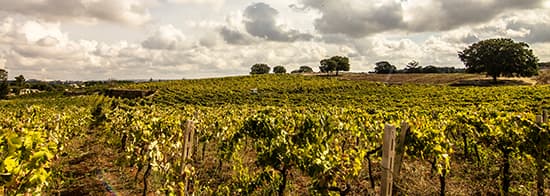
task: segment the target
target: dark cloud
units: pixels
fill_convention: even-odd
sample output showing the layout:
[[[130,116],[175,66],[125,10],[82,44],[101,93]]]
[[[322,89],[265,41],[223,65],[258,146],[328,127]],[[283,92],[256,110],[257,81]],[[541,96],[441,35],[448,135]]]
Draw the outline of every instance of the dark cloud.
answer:
[[[290,42],[301,40],[310,40],[314,37],[312,35],[300,32],[296,30],[285,30],[280,26],[276,24],[276,18],[279,13],[276,9],[272,8],[270,5],[263,3],[257,3],[249,6],[244,10],[244,24],[247,32],[252,35],[258,37],[271,41]]]
[[[507,24],[507,29],[516,30],[516,31],[527,30],[529,33],[523,37],[520,37],[521,40],[526,41],[530,43],[541,43],[550,42],[550,24],[548,23],[530,23],[523,21],[513,21]]]
[[[375,34],[394,30],[408,32],[423,32],[452,30],[465,25],[474,25],[488,22],[505,12],[513,10],[522,10],[542,7],[543,0],[495,0],[491,1],[471,0],[412,0],[404,1],[382,0],[301,0],[301,4],[290,6],[295,10],[300,10],[313,9],[319,11],[321,16],[315,20],[314,26],[321,34],[342,34],[354,38],[360,38]]]
[[[249,38],[248,35],[242,33],[236,30],[230,29],[227,27],[222,27],[219,31],[222,37],[227,43],[237,45],[247,45],[252,43],[253,42],[252,39]]]
[[[9,13],[19,13],[25,15],[33,16],[48,20],[75,20],[92,21],[99,20],[125,24],[134,25],[140,25],[150,20],[150,16],[144,3],[140,1],[122,0],[118,0],[114,1],[110,0],[98,0],[94,1],[76,0],[48,0],[34,1],[30,0],[10,1],[0,1],[0,11],[5,11]]]
[[[536,8],[541,6],[544,0],[506,0],[490,1],[468,0],[448,0],[442,1],[430,0],[429,6],[415,6],[413,1],[409,2],[414,9],[409,11],[416,11],[412,14],[413,18],[408,25],[410,31],[417,31],[421,32],[426,31],[435,31],[450,30],[464,25],[479,24],[487,22],[498,16],[498,15],[510,10],[518,10]]]
[[[344,0],[340,1],[330,0],[302,0],[303,6],[319,10],[321,13],[321,17],[315,20],[314,27],[320,32],[324,34],[344,34],[351,37],[358,38],[377,33],[400,28],[404,26],[401,6],[400,2],[390,1],[379,3],[365,1],[353,0]]]

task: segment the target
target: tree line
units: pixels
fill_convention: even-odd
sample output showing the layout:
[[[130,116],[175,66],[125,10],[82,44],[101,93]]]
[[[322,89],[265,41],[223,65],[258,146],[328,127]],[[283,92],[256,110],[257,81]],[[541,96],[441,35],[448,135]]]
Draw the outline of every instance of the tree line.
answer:
[[[424,67],[420,66],[418,62],[414,60],[408,63],[404,69],[398,69],[393,65],[387,61],[380,61],[375,64],[374,72],[369,73],[383,74],[406,73],[483,73],[493,78],[495,83],[498,77],[530,77],[538,74],[540,67],[549,67],[548,63],[539,63],[539,59],[535,56],[527,43],[523,42],[516,42],[509,38],[494,38],[480,41],[469,46],[462,51],[458,51],[458,57],[464,64],[466,68],[444,67],[438,67],[430,65]],[[337,77],[340,71],[350,71],[349,57],[334,56],[333,57],[321,60],[319,68],[321,73],[331,73],[335,72]],[[266,64],[256,64],[252,66],[250,74],[264,74],[269,73],[270,67]],[[303,65],[300,69],[292,71],[292,73],[301,73],[314,72],[311,68]],[[277,66],[272,70],[276,73],[286,73],[286,69],[281,66]]]
[[[462,51],[458,51],[458,57],[464,64],[466,68],[442,67],[437,67],[429,65],[424,67],[420,66],[418,62],[414,60],[407,64],[405,68],[399,70],[387,61],[381,61],[376,63],[374,73],[381,74],[406,73],[483,73],[493,78],[495,83],[498,77],[528,77],[538,75],[540,67],[548,67],[548,63],[539,63],[539,59],[535,56],[527,43],[521,42],[516,42],[509,38],[494,38],[480,41],[469,46]],[[340,71],[350,71],[350,62],[348,57],[338,56],[334,56],[326,59],[322,59],[319,63],[319,68],[320,72],[330,74],[334,72],[337,77]],[[0,69],[0,99],[5,99],[11,90],[15,94],[19,94],[20,89],[27,88],[23,75],[15,77],[14,87],[12,89],[8,80],[8,73],[5,69]],[[250,74],[268,74],[272,69],[265,63],[252,65]],[[290,72],[292,73],[312,73],[313,69],[308,66],[302,66],[297,69]],[[281,66],[275,66],[272,73],[283,74],[287,73],[286,67]],[[39,84],[38,87],[47,90],[51,90],[52,86]]]
[[[20,95],[25,93],[24,89],[32,89],[32,91],[47,92],[62,91],[70,86],[65,84],[63,84],[58,81],[56,82],[48,82],[36,80],[28,80],[22,75],[14,77],[14,80],[8,80],[8,71],[4,69],[0,69],[0,99],[7,99],[10,94],[16,95]]]
[[[251,68],[251,72],[249,73],[253,75],[258,74],[266,74],[270,73],[271,69],[267,64],[266,64],[260,63],[262,64],[254,64]],[[312,68],[308,66],[302,66],[297,69],[290,72],[293,73],[312,73],[314,72]],[[278,74],[284,74],[288,72],[284,66],[276,66],[274,67],[273,68],[273,73]]]
[[[321,60],[319,68],[321,73],[331,73],[335,72],[337,76],[340,71],[349,71],[350,67],[349,58],[341,56],[333,56],[333,57]],[[254,64],[251,68],[250,74],[254,75],[257,74],[269,74],[271,69],[267,64],[261,63],[259,64]],[[293,73],[312,73],[314,72],[312,68],[308,66],[302,66],[297,69],[290,72]],[[278,74],[282,74],[286,73],[286,69],[282,66],[275,66],[273,69],[273,73]]]
[[[382,61],[375,63],[375,71],[370,73],[384,74],[403,73],[465,73],[466,69],[462,68],[448,67],[438,67],[431,65],[426,66],[424,67],[420,66],[418,61],[413,60],[406,65],[404,69],[397,69],[396,66],[391,64],[387,61]]]
[[[6,99],[9,93],[12,92],[17,95],[20,94],[21,89],[23,89],[29,87],[29,85],[24,81],[26,81],[23,75],[18,75],[20,76],[15,77],[15,81],[10,83],[8,80],[8,73],[5,69],[0,69],[0,99]]]

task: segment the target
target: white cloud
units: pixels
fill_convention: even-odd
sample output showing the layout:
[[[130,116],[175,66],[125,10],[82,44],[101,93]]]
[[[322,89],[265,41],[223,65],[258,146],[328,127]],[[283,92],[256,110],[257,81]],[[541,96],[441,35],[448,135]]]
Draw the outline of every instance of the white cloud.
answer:
[[[534,54],[538,56],[540,61],[543,62],[550,62],[550,42],[546,42],[548,43],[538,43],[531,45],[532,50],[533,48]]]
[[[18,29],[17,30],[18,33],[24,35],[28,42],[36,42],[43,38],[50,37],[59,40],[68,40],[67,35],[61,32],[60,25],[60,23],[51,23],[32,21],[27,21]]]
[[[163,25],[165,26],[160,26],[157,30],[144,41],[142,43],[143,48],[154,49],[169,50],[184,49],[189,47],[193,44],[187,41],[186,37],[180,30],[176,28],[172,25]]]
[[[59,42],[59,40],[53,37],[50,36],[46,36],[48,37],[45,37],[37,41],[36,43],[38,46],[47,47],[51,47],[57,45]]]
[[[4,57],[0,56],[0,69],[5,69],[6,67],[6,63],[7,61]]]
[[[535,0],[517,1],[505,0],[496,5],[497,0],[459,1],[408,0],[406,4],[392,0],[376,1],[344,0],[299,0],[303,4],[289,9],[290,0],[274,2],[270,4],[255,4],[250,0],[228,1],[206,0],[125,0],[117,1],[95,0],[44,0],[38,1],[23,0],[14,2],[2,1],[0,9],[0,68],[7,68],[11,76],[22,74],[27,78],[86,80],[90,79],[177,78],[191,78],[247,74],[254,63],[266,63],[272,66],[283,65],[290,71],[304,64],[318,70],[320,60],[335,55],[350,56],[352,71],[372,71],[375,62],[386,60],[401,68],[412,60],[418,60],[421,65],[450,66],[463,66],[457,57],[457,52],[478,40],[497,37],[511,37],[516,40],[528,42],[542,61],[550,61],[550,31],[549,7],[532,8],[540,2]],[[148,14],[151,8],[159,9],[167,7],[193,8],[198,13],[220,11],[221,16],[198,19],[187,19],[185,13],[163,15],[162,10],[154,10],[155,16]],[[105,30],[105,35],[116,34],[118,38],[101,40],[99,36],[85,36],[86,30],[74,31],[84,20],[87,28],[99,28],[108,23],[117,27]],[[314,40],[298,39],[295,35],[311,35]],[[472,13],[472,16],[455,16],[461,8],[463,13]],[[121,40],[128,32],[134,33],[129,41]],[[219,10],[214,6],[221,3],[224,7]],[[481,1],[479,7],[473,7],[474,3]],[[302,9],[299,14],[287,14]],[[461,7],[456,5],[461,2],[465,4]],[[66,28],[69,23],[73,28]],[[171,17],[168,21],[164,17]]]

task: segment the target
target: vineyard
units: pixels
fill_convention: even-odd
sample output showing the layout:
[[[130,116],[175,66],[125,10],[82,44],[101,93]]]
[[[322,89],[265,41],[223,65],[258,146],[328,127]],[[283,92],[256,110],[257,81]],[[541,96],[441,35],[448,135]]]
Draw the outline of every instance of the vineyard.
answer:
[[[403,137],[403,162],[400,170],[393,173],[393,193],[401,195],[508,195],[550,194],[549,178],[550,134],[546,111],[550,110],[550,86],[453,87],[445,85],[423,84],[392,84],[354,80],[341,80],[329,77],[290,75],[266,75],[209,79],[172,81],[122,85],[117,88],[153,90],[154,94],[145,98],[131,100],[94,95],[67,97],[56,95],[46,97],[0,101],[0,193],[7,195],[38,193],[67,195],[71,193],[87,194],[156,195],[190,194],[203,195],[376,195],[380,192],[383,172],[382,163],[382,142],[386,125],[392,125],[401,131],[396,137]],[[91,171],[91,175],[77,175],[67,169],[106,153],[84,154],[74,148],[75,143],[85,147],[94,146],[109,154],[109,168]],[[77,187],[83,178],[100,178],[99,188]]]

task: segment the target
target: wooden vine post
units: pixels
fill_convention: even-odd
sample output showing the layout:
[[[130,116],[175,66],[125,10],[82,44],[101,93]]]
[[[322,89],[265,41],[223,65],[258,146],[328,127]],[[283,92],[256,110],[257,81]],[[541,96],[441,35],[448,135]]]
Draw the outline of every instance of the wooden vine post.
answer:
[[[395,150],[395,133],[396,129],[394,126],[387,124],[384,130],[383,140],[382,155],[382,181],[380,195],[383,196],[392,196],[393,177],[393,173]]]
[[[191,164],[189,164],[192,159],[193,151],[194,151],[195,133],[195,126],[193,121],[189,120],[187,120],[185,124],[184,131],[185,129],[183,145],[182,160],[181,175],[183,176],[185,188],[184,186],[184,195],[189,195],[191,194],[190,189],[189,180],[191,176],[191,172],[189,172],[192,168]]]
[[[403,158],[405,149],[405,145],[406,137],[410,131],[410,127],[408,123],[404,121],[401,124],[401,126],[399,134],[399,138],[397,138],[397,142],[395,150],[395,157],[393,167],[393,175],[394,181],[398,181],[400,178],[400,172],[402,165]]]
[[[546,142],[542,142],[545,139],[541,138],[541,142],[543,144],[537,144],[536,146],[537,156],[535,157],[536,161],[537,171],[536,177],[537,185],[537,194],[538,196],[542,196],[545,194],[544,191],[544,183],[545,179],[544,174],[544,151],[546,150],[544,144]],[[537,115],[536,118],[536,122],[539,123],[548,123],[548,111],[544,110],[542,115]]]

